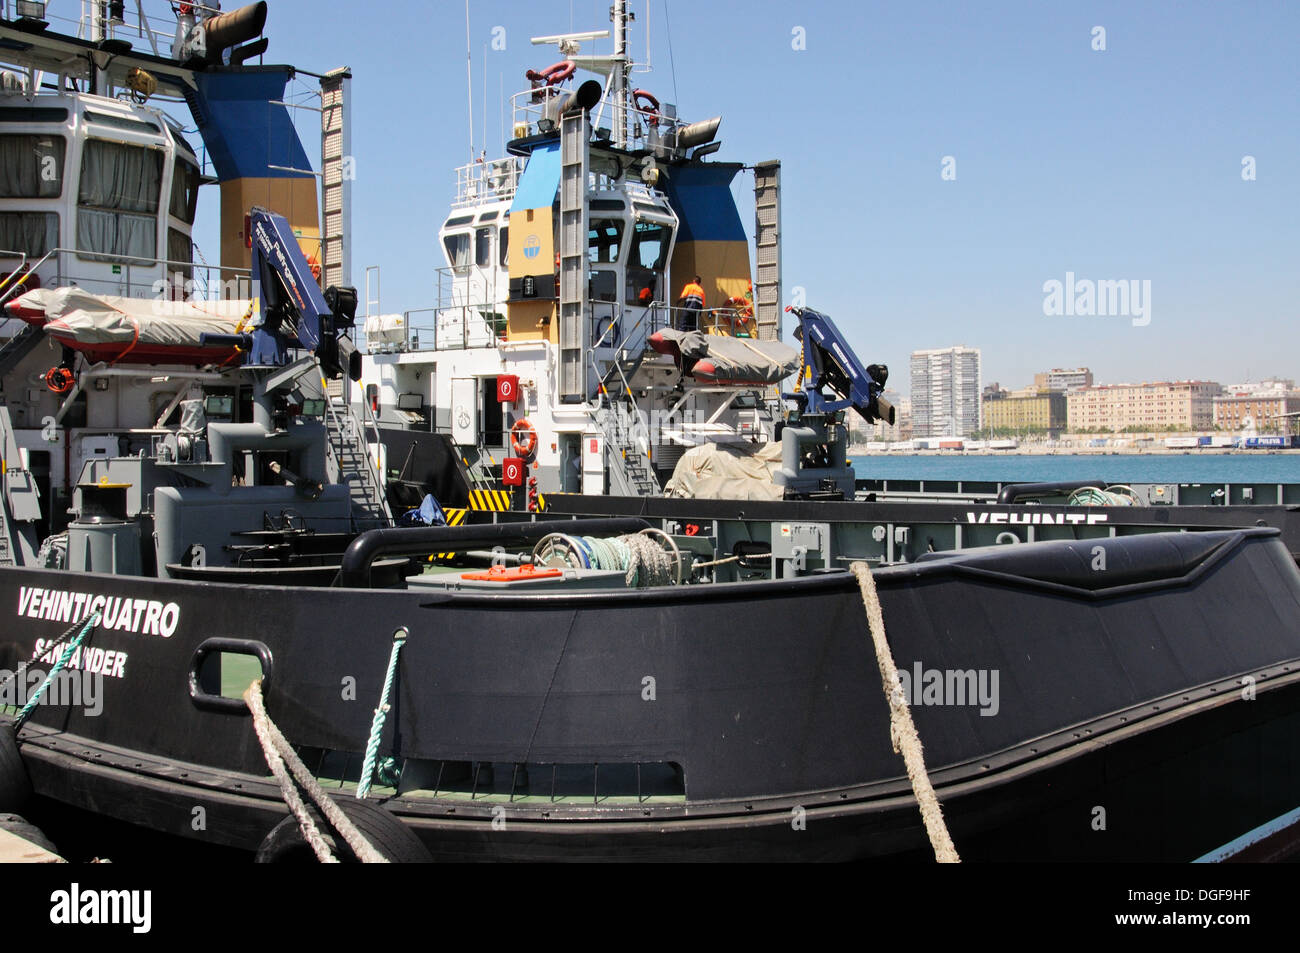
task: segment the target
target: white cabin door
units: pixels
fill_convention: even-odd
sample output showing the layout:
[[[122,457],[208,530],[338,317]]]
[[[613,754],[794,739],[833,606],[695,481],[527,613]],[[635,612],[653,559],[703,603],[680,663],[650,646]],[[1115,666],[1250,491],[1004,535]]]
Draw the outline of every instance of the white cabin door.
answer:
[[[452,379],[451,394],[451,432],[453,440],[457,445],[474,446],[478,444],[478,382],[476,378]]]

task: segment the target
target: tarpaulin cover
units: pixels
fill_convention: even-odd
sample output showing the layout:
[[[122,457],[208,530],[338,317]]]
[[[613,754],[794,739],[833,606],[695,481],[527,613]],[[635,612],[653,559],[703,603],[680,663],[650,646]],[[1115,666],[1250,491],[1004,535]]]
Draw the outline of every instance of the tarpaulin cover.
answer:
[[[783,497],[783,488],[773,483],[772,474],[781,464],[781,446],[779,442],[762,444],[705,444],[692,448],[680,458],[664,491],[666,497],[698,499],[779,500]]]
[[[129,344],[133,342],[168,347],[199,347],[201,333],[231,334],[248,309],[248,300],[235,300],[187,302],[91,294],[77,287],[54,289],[37,289],[22,295],[20,307],[45,311],[47,333],[57,338],[82,344]]]
[[[778,383],[796,371],[800,353],[795,349],[779,341],[745,339],[719,335],[709,335],[699,331],[683,331],[672,329],[665,329],[657,333],[665,343],[676,346],[682,357],[696,361],[689,374],[699,380],[708,380],[770,384]]]

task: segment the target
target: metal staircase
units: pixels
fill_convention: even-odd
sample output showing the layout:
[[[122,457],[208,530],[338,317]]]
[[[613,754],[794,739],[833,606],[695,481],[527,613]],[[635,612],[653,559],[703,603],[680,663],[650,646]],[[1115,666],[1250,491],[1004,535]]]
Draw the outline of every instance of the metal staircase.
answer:
[[[391,512],[365,437],[365,428],[370,422],[363,424],[350,405],[338,397],[330,396],[327,406],[327,469],[331,481],[348,484],[351,497],[353,529],[357,531],[393,525]]]
[[[0,374],[5,374],[12,370],[20,360],[32,351],[41,341],[44,333],[36,326],[26,325],[14,336],[0,345]]]
[[[491,468],[492,464],[485,449],[480,447],[467,451],[463,451],[462,461],[466,464],[467,472],[470,478],[470,490],[492,490],[497,489],[497,482],[492,473]]]
[[[596,419],[604,434],[608,453],[611,495],[649,497],[663,495],[658,481],[652,471],[648,457],[636,446],[632,436],[632,431],[639,419],[634,407],[630,408],[622,401],[612,402],[597,410]]]

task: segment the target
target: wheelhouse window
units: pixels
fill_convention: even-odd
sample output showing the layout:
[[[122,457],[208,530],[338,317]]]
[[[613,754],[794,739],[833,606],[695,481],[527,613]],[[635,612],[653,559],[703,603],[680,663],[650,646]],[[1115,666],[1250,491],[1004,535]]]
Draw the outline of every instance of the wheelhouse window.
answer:
[[[59,245],[59,221],[57,213],[37,212],[18,212],[0,211],[0,257],[5,257],[6,253],[26,254],[30,258],[40,258]]]
[[[625,223],[620,219],[592,219],[589,228],[589,260],[591,264],[617,262],[621,248],[623,231]]]
[[[163,153],[156,149],[92,139],[86,141],[83,150],[79,186],[77,220],[77,249],[90,257],[123,258],[157,260],[157,216],[160,198]]]
[[[456,274],[466,274],[470,269],[471,237],[468,232],[448,234],[444,238],[444,242],[448,263]]]
[[[167,260],[172,263],[166,268],[169,276],[178,273],[186,280],[192,279],[193,247],[191,237],[175,228],[169,228],[167,235]]]
[[[509,227],[506,226],[500,229],[499,238],[499,262],[501,268],[508,268],[508,254],[509,240],[508,242]]]
[[[639,221],[634,226],[631,242],[631,252],[626,272],[625,304],[645,306],[656,300],[663,300],[663,290],[661,281],[671,240],[672,230],[668,227],[654,223]]]
[[[490,267],[492,259],[491,238],[492,228],[488,227],[475,229],[475,262],[478,267]]]
[[[663,271],[666,265],[667,252],[671,242],[672,229],[656,223],[638,221],[635,225],[632,240],[632,249],[631,264],[655,271]]]
[[[174,164],[170,203],[169,208],[170,215],[192,225],[195,219],[200,179],[200,172],[196,166],[177,157]]]
[[[63,137],[37,134],[0,134],[0,198],[57,198],[62,195],[66,146]]]

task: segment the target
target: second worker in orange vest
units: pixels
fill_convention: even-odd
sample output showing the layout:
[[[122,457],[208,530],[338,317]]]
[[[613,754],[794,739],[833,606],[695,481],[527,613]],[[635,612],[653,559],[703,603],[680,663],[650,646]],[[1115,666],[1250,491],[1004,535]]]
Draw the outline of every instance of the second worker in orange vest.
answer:
[[[695,275],[693,279],[685,285],[679,298],[679,306],[684,309],[681,314],[681,330],[698,330],[699,324],[699,312],[705,308],[705,294],[699,275]]]

